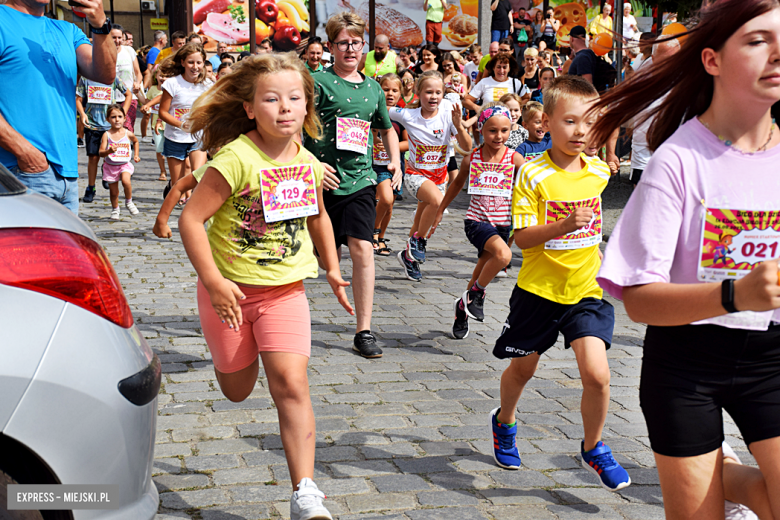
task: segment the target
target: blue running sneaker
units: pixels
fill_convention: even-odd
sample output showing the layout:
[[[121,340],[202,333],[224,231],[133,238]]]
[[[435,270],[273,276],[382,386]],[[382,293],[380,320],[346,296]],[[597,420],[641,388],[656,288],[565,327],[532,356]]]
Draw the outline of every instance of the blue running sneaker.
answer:
[[[627,487],[631,484],[631,480],[625,469],[615,460],[609,447],[601,441],[598,442],[595,448],[587,452],[584,451],[584,440],[581,444],[581,449],[582,463],[583,467],[599,477],[602,487],[610,491],[617,491]]]
[[[426,251],[427,239],[420,237],[415,232],[414,236],[408,238],[406,251],[408,259],[420,263],[424,263],[426,259]]]
[[[517,425],[510,427],[503,425],[499,425],[496,418],[501,408],[496,408],[490,412],[493,446],[493,455],[494,459],[499,466],[506,469],[516,470],[520,468],[521,460],[516,444]]]
[[[422,275],[417,262],[408,259],[405,251],[399,251],[397,257],[399,262],[404,269],[405,276],[412,281],[422,281]]]

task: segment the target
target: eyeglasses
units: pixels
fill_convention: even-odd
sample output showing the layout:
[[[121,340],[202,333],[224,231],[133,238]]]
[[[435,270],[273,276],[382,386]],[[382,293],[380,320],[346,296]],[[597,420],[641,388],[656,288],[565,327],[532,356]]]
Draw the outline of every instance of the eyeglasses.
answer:
[[[346,52],[350,49],[357,51],[361,51],[365,44],[365,41],[361,40],[349,42],[348,41],[334,42],[339,51]]]

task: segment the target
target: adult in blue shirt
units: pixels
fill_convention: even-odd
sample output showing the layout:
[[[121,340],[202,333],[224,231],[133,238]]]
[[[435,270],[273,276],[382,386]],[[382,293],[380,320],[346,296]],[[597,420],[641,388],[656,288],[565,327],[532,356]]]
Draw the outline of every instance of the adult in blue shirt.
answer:
[[[216,54],[210,57],[209,60],[212,64],[213,70],[218,72],[219,67],[222,63],[222,58],[221,58],[223,54],[228,52],[228,45],[224,42],[217,42],[217,50]]]
[[[78,178],[75,92],[77,73],[98,83],[113,84],[116,72],[116,46],[109,35],[110,23],[104,12],[101,0],[79,0],[83,7],[77,8],[85,14],[88,22],[96,31],[93,45],[76,25],[63,21],[53,20],[43,16],[49,0],[7,0],[0,8],[0,69],[7,80],[7,87],[0,89],[0,162],[11,171],[30,189],[55,199],[78,214]]]

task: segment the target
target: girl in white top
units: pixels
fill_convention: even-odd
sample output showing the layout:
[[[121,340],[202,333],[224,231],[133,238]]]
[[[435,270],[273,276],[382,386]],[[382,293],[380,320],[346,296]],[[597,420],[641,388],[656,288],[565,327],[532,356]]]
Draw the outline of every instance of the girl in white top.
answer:
[[[459,147],[470,151],[472,142],[470,137],[463,127],[461,116],[461,107],[444,100],[444,83],[442,75],[435,71],[429,71],[422,74],[417,81],[415,90],[418,96],[419,108],[397,108],[389,112],[390,119],[400,123],[406,128],[409,139],[409,157],[404,184],[409,193],[419,200],[413,225],[410,231],[406,250],[399,252],[399,260],[407,270],[407,277],[418,282],[421,278],[418,264],[425,261],[426,239],[446,189],[447,163],[447,149],[451,136],[456,136]]]
[[[139,147],[139,142],[133,133],[127,130],[124,126],[126,120],[124,110],[120,105],[115,104],[107,107],[106,118],[111,125],[110,129],[103,134],[100,147],[99,155],[104,158],[102,179],[108,183],[112,208],[110,218],[116,220],[120,218],[120,210],[118,202],[118,182],[122,183],[125,195],[125,205],[132,216],[140,213],[132,200],[132,194],[131,177],[134,171],[134,167],[130,161],[140,162]]]
[[[212,84],[207,80],[204,64],[206,57],[201,46],[194,44],[187,44],[178,50],[172,60],[166,60],[161,68],[162,74],[169,77],[163,85],[158,117],[166,124],[164,135],[165,139],[163,155],[167,157],[170,173],[170,186],[176,183],[182,175],[185,167],[185,159],[189,157],[192,171],[198,170],[206,161],[206,153],[200,150],[198,144],[198,136],[190,133],[187,116],[193,104]],[[181,200],[186,203],[187,195]]]

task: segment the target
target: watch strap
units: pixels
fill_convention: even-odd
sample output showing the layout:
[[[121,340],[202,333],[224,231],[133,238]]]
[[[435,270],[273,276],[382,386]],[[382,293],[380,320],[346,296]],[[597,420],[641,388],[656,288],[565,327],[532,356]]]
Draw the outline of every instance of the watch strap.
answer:
[[[111,34],[112,26],[110,17],[106,17],[106,21],[100,28],[96,28],[90,25],[90,29],[92,34],[105,35]]]
[[[729,279],[723,281],[721,285],[721,303],[725,310],[729,313],[734,313],[738,312],[734,304],[734,280]]]

